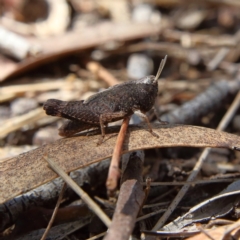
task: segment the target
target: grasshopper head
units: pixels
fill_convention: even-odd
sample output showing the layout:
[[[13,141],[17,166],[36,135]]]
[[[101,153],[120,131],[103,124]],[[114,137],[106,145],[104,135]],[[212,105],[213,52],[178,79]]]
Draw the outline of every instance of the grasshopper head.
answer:
[[[138,80],[136,80],[136,83],[139,84],[153,84],[155,80],[155,76],[151,75],[147,76]]]
[[[167,59],[167,54],[164,59],[163,58],[161,62],[156,76],[150,75],[140,79],[135,82],[138,84],[156,84],[160,76],[165,64]]]

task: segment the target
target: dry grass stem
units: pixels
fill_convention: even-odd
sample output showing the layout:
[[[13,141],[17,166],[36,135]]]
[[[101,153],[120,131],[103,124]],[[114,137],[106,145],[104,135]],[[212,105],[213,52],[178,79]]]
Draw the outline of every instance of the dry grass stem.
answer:
[[[45,231],[41,239],[41,240],[45,240],[47,236],[47,235],[50,230],[55,218],[60,205],[65,191],[66,190],[66,186],[67,186],[65,182],[63,185],[60,193],[56,204],[52,215],[47,227],[45,230]]]
[[[44,156],[44,158],[48,163],[53,170],[55,172],[64,179],[65,182],[77,193],[88,206],[103,222],[107,227],[109,227],[111,223],[111,221],[109,218],[95,202],[89,197],[87,193],[82,190],[65,172],[52,160],[49,158],[45,158]]]
[[[119,83],[119,81],[106,69],[98,63],[91,61],[93,62],[89,62],[87,65],[88,70],[92,72],[94,74],[99,78],[106,82],[109,86],[113,86]]]
[[[37,121],[41,119],[46,117],[46,116],[41,107],[40,107],[25,114],[11,118],[8,120],[2,123],[0,127],[0,139],[6,137],[9,133],[19,129],[26,125],[35,123]]]

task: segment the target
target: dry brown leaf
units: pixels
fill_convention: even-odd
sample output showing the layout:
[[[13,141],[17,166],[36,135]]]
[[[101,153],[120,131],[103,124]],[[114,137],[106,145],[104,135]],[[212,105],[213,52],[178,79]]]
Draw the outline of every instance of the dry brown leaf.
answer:
[[[225,235],[226,230],[229,230],[227,229],[233,225],[228,225],[226,226],[218,227],[214,229],[204,229],[212,238],[213,239],[219,239],[228,240],[235,239],[239,239],[239,227],[232,231],[231,236],[229,236],[225,238],[223,238]],[[203,233],[200,233],[196,235],[189,238],[186,239],[188,240],[208,240],[210,239],[207,235]]]
[[[103,144],[96,146],[100,135],[88,136],[76,136],[69,138],[64,138],[49,144],[7,160],[0,162],[0,204],[20,194],[30,190],[51,180],[57,177],[55,173],[47,167],[47,164],[43,158],[44,155],[49,155],[64,171],[69,172],[78,169],[107,158],[111,156],[117,135],[110,136],[110,139],[108,134]],[[123,148],[123,153],[135,150],[155,148],[188,146],[193,147],[211,147],[228,148],[232,149],[235,147],[240,148],[240,137],[235,135],[206,128],[193,126],[168,124],[170,125],[152,124],[154,132],[158,134],[159,138],[153,137],[144,126],[131,126],[128,130]],[[118,132],[118,128],[112,127],[107,130],[114,133]]]
[[[51,61],[55,60],[67,55],[74,54],[77,52],[107,43],[110,41],[124,41],[147,37],[153,35],[160,33],[160,26],[148,23],[143,24],[133,23],[126,24],[124,23],[120,23],[104,22],[80,31],[73,31],[66,34],[60,37],[59,36],[50,38],[45,40],[33,39],[33,43],[40,45],[42,49],[42,53],[37,56],[28,58],[26,60],[12,66],[8,71],[0,72],[0,82],[4,80],[9,77],[12,77]]]

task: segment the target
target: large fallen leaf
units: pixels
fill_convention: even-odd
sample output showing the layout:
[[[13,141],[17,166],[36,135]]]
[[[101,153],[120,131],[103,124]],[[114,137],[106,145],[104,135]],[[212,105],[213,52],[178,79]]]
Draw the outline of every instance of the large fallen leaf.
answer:
[[[108,134],[103,144],[96,146],[100,135],[86,136],[76,136],[69,138],[64,138],[47,145],[41,147],[7,160],[0,162],[0,204],[10,199],[17,195],[30,190],[57,177],[55,173],[48,168],[47,164],[43,158],[44,154],[50,157],[67,172],[83,167],[110,157],[116,140],[117,134],[113,134],[110,138]],[[218,131],[211,129],[199,127],[183,125],[170,125],[153,124],[154,132],[158,134],[159,138],[153,137],[145,127],[141,126],[130,126],[125,141],[123,148],[124,153],[135,150],[144,149],[166,147],[178,147],[182,146],[199,147],[204,147],[235,148],[240,148],[240,137],[227,133]],[[107,132],[118,132],[118,127],[110,127]]]
[[[16,63],[7,69],[2,68],[0,74],[0,82],[7,78],[16,76],[41,65],[60,58],[71,54],[75,54],[80,51],[108,43],[110,41],[125,41],[137,39],[159,34],[161,28],[158,24],[144,23],[134,23],[132,22],[127,24],[123,23],[105,22],[104,23],[100,23],[93,26],[89,26],[85,29],[80,31],[71,31],[61,36],[56,36],[51,38],[43,39],[32,39],[32,43],[40,46],[42,50],[41,54],[34,57],[30,57],[20,63]]]

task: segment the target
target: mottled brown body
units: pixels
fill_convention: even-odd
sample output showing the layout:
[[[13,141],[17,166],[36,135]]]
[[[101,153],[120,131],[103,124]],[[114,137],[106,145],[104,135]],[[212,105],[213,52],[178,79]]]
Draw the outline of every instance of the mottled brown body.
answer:
[[[69,136],[84,130],[97,127],[101,127],[102,134],[103,138],[105,134],[104,125],[119,120],[136,113],[145,119],[149,125],[150,130],[151,132],[151,128],[145,113],[150,110],[153,106],[158,93],[158,84],[157,77],[151,75],[138,80],[126,82],[127,83],[118,84],[92,96],[84,101],[67,101],[69,102],[53,99],[47,100],[43,107],[47,115],[57,116],[69,119],[59,130],[59,134],[62,136]],[[161,63],[160,68],[162,69],[166,60],[166,58]],[[158,72],[157,76],[159,77],[160,73]]]

